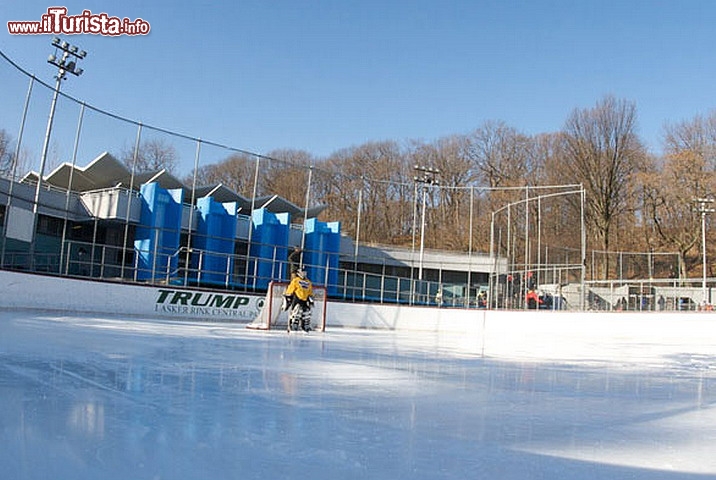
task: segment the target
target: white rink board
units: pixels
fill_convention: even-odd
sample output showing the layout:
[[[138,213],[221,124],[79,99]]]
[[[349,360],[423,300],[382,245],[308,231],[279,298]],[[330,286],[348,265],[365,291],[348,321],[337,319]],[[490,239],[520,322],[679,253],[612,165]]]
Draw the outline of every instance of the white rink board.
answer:
[[[608,347],[634,341],[657,345],[684,344],[709,346],[716,333],[716,312],[627,313],[589,312],[508,311],[449,309],[387,305],[345,303],[330,301],[327,306],[327,329],[343,327],[352,328],[432,332],[447,336],[464,336],[460,340],[477,346],[483,355],[516,354],[535,356],[558,351],[572,358],[590,345]],[[167,287],[136,286],[0,271],[0,308],[31,308],[60,311],[139,316],[179,320],[187,319],[216,322],[248,323],[255,318],[264,299],[260,296]]]
[[[213,292],[208,290],[188,289],[171,286],[161,287],[130,285],[0,271],[0,307],[9,308],[33,308],[47,310],[168,318],[179,320],[186,319],[220,322],[248,322],[258,314],[263,298],[230,292]]]

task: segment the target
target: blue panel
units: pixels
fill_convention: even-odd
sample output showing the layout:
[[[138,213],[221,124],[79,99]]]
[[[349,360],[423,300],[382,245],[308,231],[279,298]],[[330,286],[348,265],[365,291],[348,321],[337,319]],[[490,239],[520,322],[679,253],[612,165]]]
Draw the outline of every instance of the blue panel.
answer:
[[[181,189],[169,190],[162,189],[157,182],[142,185],[140,189],[141,207],[140,222],[136,229],[134,245],[137,258],[137,269],[136,276],[138,280],[145,280],[153,278],[166,278],[168,270],[171,277],[176,274],[178,259],[175,254],[179,247],[182,215],[182,197],[183,193]]]
[[[199,213],[196,235],[192,243],[201,252],[192,256],[192,268],[196,273],[196,279],[201,283],[224,284],[230,283],[233,267],[234,244],[237,220],[237,206],[235,202],[222,204],[209,197],[203,197],[196,202]]]
[[[290,217],[288,213],[276,214],[262,208],[252,212],[252,236],[250,254],[254,261],[246,283],[251,286],[262,289],[267,287],[271,280],[287,278],[286,267]]]
[[[305,226],[305,245],[304,262],[308,276],[314,284],[327,286],[329,295],[337,293],[338,273],[340,245],[340,222],[321,222],[314,218],[307,220]]]

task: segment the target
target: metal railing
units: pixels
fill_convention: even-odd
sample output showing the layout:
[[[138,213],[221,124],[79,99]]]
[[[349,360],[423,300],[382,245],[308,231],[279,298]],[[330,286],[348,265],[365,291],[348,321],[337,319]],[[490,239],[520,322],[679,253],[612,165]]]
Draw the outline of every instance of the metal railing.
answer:
[[[155,261],[148,266],[141,267],[139,260],[141,251],[135,249],[89,242],[71,240],[65,242],[61,253],[34,254],[35,262],[31,263],[28,252],[8,252],[1,268],[77,278],[88,278],[115,282],[194,287],[260,292],[265,290],[260,286],[274,280],[288,280],[289,264],[287,260],[277,260],[279,247],[274,247],[274,260],[246,255],[209,252],[196,248],[181,247],[173,252],[152,251]],[[396,304],[425,305],[448,307],[476,307],[476,295],[472,296],[472,306],[467,303],[467,285],[414,279],[360,271],[340,266],[303,264],[309,271],[312,267],[325,272],[324,278],[312,278],[313,283],[327,287],[332,298],[345,301]],[[210,256],[224,260],[213,264],[224,264],[220,270],[206,268],[205,259]],[[260,276],[257,264],[261,261],[270,261],[272,266],[268,275]],[[332,283],[325,282],[330,276],[339,279]]]
[[[209,252],[195,248],[182,247],[172,252],[154,252],[156,261],[149,267],[140,267],[140,251],[109,245],[71,240],[65,242],[61,253],[36,253],[32,263],[28,252],[7,252],[2,268],[68,277],[127,283],[220,289],[261,293],[270,280],[288,280],[289,265],[287,260],[277,260],[279,247],[275,247],[270,274],[258,276],[257,262],[271,259],[259,259],[246,255]],[[417,305],[451,308],[528,309],[524,296],[526,285],[516,284],[509,274],[501,275],[493,284],[493,303],[489,302],[490,293],[487,285],[468,285],[464,283],[450,283],[366,272],[350,268],[354,262],[346,261],[337,268],[326,265],[305,265],[306,268],[319,267],[326,272],[325,277],[311,279],[315,284],[325,286],[333,300],[371,303]],[[589,281],[586,285],[587,311],[680,311],[711,310],[712,287],[707,288],[705,298],[701,279],[651,279],[635,280]],[[581,286],[578,282],[554,282],[533,287],[539,291],[540,301],[535,308],[557,310],[578,310]],[[208,256],[223,259],[220,269],[207,269],[205,260]],[[557,273],[555,266],[550,280],[567,280],[570,275]],[[329,270],[337,273],[335,283],[326,283]],[[716,280],[708,279],[709,286],[716,284]]]

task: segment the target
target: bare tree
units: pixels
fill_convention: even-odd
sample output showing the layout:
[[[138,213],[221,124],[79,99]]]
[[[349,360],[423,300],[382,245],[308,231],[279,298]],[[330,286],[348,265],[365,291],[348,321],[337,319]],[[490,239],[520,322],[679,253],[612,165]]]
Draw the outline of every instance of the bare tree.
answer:
[[[12,175],[13,165],[13,159],[14,155],[11,144],[12,140],[9,134],[4,130],[0,130],[0,174],[7,176]]]
[[[697,116],[692,119],[670,125],[666,125],[664,129],[664,150],[667,155],[687,151],[700,158],[703,163],[701,169],[705,171],[716,171],[716,111],[707,117]]]
[[[567,120],[564,129],[564,147],[566,156],[561,167],[568,182],[583,184],[586,191],[586,208],[585,213],[588,229],[592,232],[601,248],[609,250],[612,231],[616,218],[630,207],[629,196],[630,192],[629,183],[645,157],[645,150],[636,132],[636,108],[633,103],[607,96],[593,108],[575,110]]]
[[[29,156],[27,151],[23,150],[19,152],[18,158],[15,158],[15,151],[16,145],[11,135],[4,130],[0,129],[0,175],[10,176],[15,175],[19,177],[25,172],[29,163]]]
[[[135,168],[135,172],[157,171],[163,169],[171,173],[175,171],[179,160],[175,148],[171,145],[165,143],[162,139],[156,138],[141,142],[138,150],[136,154],[136,164],[135,157],[134,147],[124,149],[121,155],[122,162],[130,169]]]
[[[301,150],[283,149],[269,152],[266,158],[261,160],[262,164],[260,184],[264,192],[278,195],[301,207],[306,203],[306,196],[308,185],[309,169],[316,163],[316,159],[309,153]],[[313,194],[314,200],[308,199],[310,203],[316,199]]]
[[[577,195],[569,195],[562,197],[558,197],[553,200],[542,202],[540,215],[542,224],[543,243],[552,247],[557,246],[568,249],[577,250],[581,247],[581,198]],[[564,133],[555,133],[536,135],[532,140],[533,145],[532,150],[533,162],[535,166],[533,176],[535,184],[543,186],[557,186],[564,185],[570,181],[565,176],[564,165],[568,161],[564,151]],[[543,195],[551,192],[544,190],[539,190]]]
[[[322,163],[320,179],[316,186],[316,194],[327,207],[325,216],[333,220],[340,220],[342,232],[356,238],[365,238],[358,234],[359,218],[359,210],[361,203],[360,193],[365,187],[365,179],[361,177],[360,172],[354,172],[350,163],[350,157],[347,150],[342,150],[331,155],[326,161]]]
[[[687,150],[672,153],[667,156],[662,170],[642,175],[644,209],[647,214],[645,221],[651,225],[657,236],[666,247],[677,251],[679,258],[679,278],[687,277],[688,265],[687,253],[698,244],[700,237],[700,223],[698,215],[694,210],[693,198],[703,196],[714,184],[714,174],[706,175],[704,157]]]
[[[221,184],[230,189],[240,194],[248,197],[252,195],[255,173],[256,158],[252,156],[237,153],[215,164],[211,164],[200,167],[197,173],[197,185]],[[192,185],[193,175],[192,173],[184,180],[188,185]]]
[[[428,144],[418,144],[411,153],[415,164],[439,170],[436,180],[440,183],[438,188],[429,190],[432,208],[427,211],[428,222],[432,228],[428,228],[428,245],[432,247],[453,248],[466,251],[469,244],[470,187],[476,178],[472,163],[468,156],[468,141],[466,137],[457,135],[442,138]]]
[[[469,160],[473,163],[475,170],[480,176],[479,180],[481,184],[492,187],[523,185],[528,181],[531,173],[530,158],[531,143],[529,138],[503,122],[486,122],[483,126],[477,129],[467,137],[466,154]]]
[[[689,120],[666,126],[664,130],[665,157],[660,168],[643,177],[644,208],[647,213],[646,217],[659,239],[668,248],[677,250],[679,257],[679,276],[684,277],[688,275],[689,268],[696,264],[696,260],[689,262],[688,252],[698,247],[700,240],[700,217],[695,210],[694,198],[711,196],[716,190],[716,113],[712,113],[708,118],[697,116]],[[693,258],[699,258],[696,253]]]
[[[336,152],[327,159],[325,164],[326,168],[336,173],[336,184],[330,189],[331,195],[326,197],[324,203],[328,206],[327,215],[346,221],[347,231],[357,224],[358,208],[360,203],[362,215],[360,237],[362,241],[399,244],[406,244],[411,237],[413,202],[412,166],[408,167],[405,153],[396,142],[386,141],[368,143]]]

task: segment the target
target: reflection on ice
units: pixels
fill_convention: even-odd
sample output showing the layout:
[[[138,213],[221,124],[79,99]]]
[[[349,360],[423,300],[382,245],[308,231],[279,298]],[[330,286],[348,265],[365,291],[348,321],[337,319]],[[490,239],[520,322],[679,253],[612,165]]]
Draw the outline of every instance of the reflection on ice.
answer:
[[[0,312],[0,443],[0,459],[7,479],[234,478],[588,478],[686,479],[716,474],[716,461],[708,451],[716,435],[714,351],[697,343],[614,340],[596,343],[593,336],[552,339],[550,345],[570,344],[547,354],[543,345],[515,340],[513,354],[504,338],[484,342],[476,336],[335,330],[307,336],[245,330],[240,326],[193,324]]]
[[[101,438],[104,433],[104,405],[96,402],[78,403],[73,406],[68,419],[68,426],[88,436],[95,436]]]

